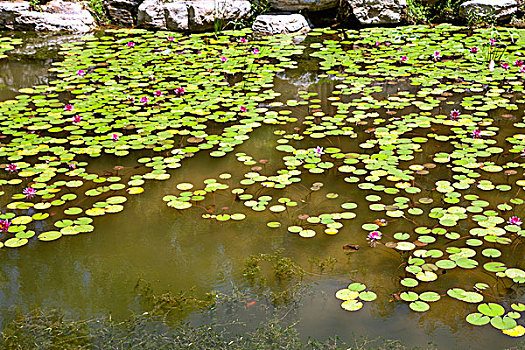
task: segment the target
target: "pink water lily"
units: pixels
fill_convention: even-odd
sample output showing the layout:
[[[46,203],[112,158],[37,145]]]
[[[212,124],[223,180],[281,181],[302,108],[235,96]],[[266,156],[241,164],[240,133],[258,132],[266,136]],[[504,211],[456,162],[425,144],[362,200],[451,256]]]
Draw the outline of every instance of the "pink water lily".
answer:
[[[132,41],[131,41],[126,44],[129,48],[133,48],[135,45],[136,44]]]
[[[6,220],[0,220],[0,232],[7,232],[11,224],[8,219],[4,219]]]
[[[450,116],[452,120],[457,120],[460,115],[460,111],[455,109],[451,111]]]
[[[432,58],[435,60],[433,61],[437,61],[441,59],[441,55],[440,51],[435,51],[432,56]]]
[[[514,64],[514,65],[518,67],[522,67],[524,64],[525,63],[521,60],[519,59],[515,61]]]
[[[178,96],[180,96],[184,94],[185,93],[185,89],[183,87],[179,87],[175,89],[175,94]]]
[[[83,77],[85,75],[85,71],[81,69],[77,71],[77,75]]]
[[[525,73],[525,66],[524,66],[520,68],[519,72],[521,73]]]
[[[118,134],[114,133],[112,134],[111,135],[111,139],[114,141],[118,141],[119,137]]]
[[[475,54],[476,53],[477,53],[479,49],[477,49],[479,48],[475,46],[471,48],[470,47],[470,52]]]
[[[68,104],[64,106],[64,110],[67,111],[72,111],[74,108],[74,106],[70,104]]]
[[[170,36],[168,36],[168,40],[170,41],[174,41],[176,39],[174,37]]]
[[[403,62],[401,63],[408,61],[408,56],[404,55],[400,57],[400,62]]]
[[[83,118],[81,116],[77,115],[76,115],[72,117],[72,122],[76,124],[77,123],[81,122]]]
[[[243,39],[242,37],[239,41],[244,44],[248,42],[248,40],[247,39],[243,37]]]
[[[252,52],[254,55],[260,54],[258,53],[260,52],[258,48],[254,48]]]
[[[318,146],[314,149],[314,153],[318,155],[319,156],[321,156],[326,153],[322,150],[325,148]]]
[[[247,110],[247,108],[243,106],[240,106],[240,111],[242,112],[246,112]]]
[[[225,62],[229,59],[227,57],[223,56],[219,59],[223,62]]]
[[[472,133],[472,138],[479,138],[481,137],[481,133],[480,129],[475,129]]]
[[[376,47],[380,46],[380,42],[378,41],[376,41],[375,44]]]
[[[518,226],[522,224],[522,222],[520,218],[516,216],[512,216],[511,218],[510,216],[508,223],[514,225],[518,225]]]
[[[501,66],[503,69],[508,70],[509,68],[510,67],[508,63],[502,63]]]
[[[382,238],[382,233],[378,231],[373,231],[368,234],[367,240],[371,242],[378,240]]]
[[[140,103],[146,104],[148,103],[148,99],[147,97],[143,97],[140,99]]]
[[[8,164],[6,169],[7,171],[12,173],[17,171],[18,169],[17,164],[15,163],[10,163],[12,164]]]
[[[31,187],[28,187],[23,190],[23,194],[29,199],[34,197],[36,195],[36,191],[35,189]]]
[[[158,97],[162,96],[163,92],[162,94],[162,91],[158,90],[154,92],[154,96]]]

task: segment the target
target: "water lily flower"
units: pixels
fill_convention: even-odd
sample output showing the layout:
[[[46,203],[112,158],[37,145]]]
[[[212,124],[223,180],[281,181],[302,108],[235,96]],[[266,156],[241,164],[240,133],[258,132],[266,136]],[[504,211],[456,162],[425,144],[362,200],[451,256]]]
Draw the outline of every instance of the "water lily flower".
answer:
[[[522,67],[524,63],[522,60],[519,59],[515,61],[514,64],[515,66]]]
[[[77,71],[77,75],[83,77],[85,75],[85,71],[81,69]]]
[[[239,41],[244,44],[248,42],[246,38],[244,38],[244,37],[239,40]]]
[[[501,64],[502,68],[504,68],[506,70],[510,69],[509,68],[509,64],[507,63],[503,63]]]
[[[247,110],[247,108],[243,106],[240,106],[240,111],[242,112],[246,112]]]
[[[481,133],[480,129],[475,129],[472,133],[472,138],[479,138],[481,137]]]
[[[111,135],[111,139],[114,141],[118,141],[119,137],[118,134],[114,133],[112,134]]]
[[[168,40],[170,41],[174,41],[176,39],[174,37],[170,36],[168,36]]]
[[[8,219],[4,220],[0,220],[0,232],[7,232],[11,224]]]
[[[219,59],[223,62],[225,62],[229,59],[227,57],[223,56]]]
[[[28,187],[23,190],[23,194],[29,199],[34,197],[36,195],[36,191],[35,189],[31,187]]]
[[[147,97],[143,97],[140,99],[140,103],[146,104],[148,103],[148,99]]]
[[[72,122],[76,124],[77,123],[81,122],[83,118],[81,116],[77,115],[75,115],[74,117],[73,115]]]
[[[254,55],[260,54],[258,53],[260,52],[258,48],[254,48],[252,52]]]
[[[479,49],[477,49],[479,48],[475,46],[471,48],[470,51],[470,52],[475,54],[476,53],[477,53]]]
[[[72,106],[74,105],[68,104],[64,106],[64,110],[67,111],[72,111],[74,107]]]
[[[492,38],[490,38],[490,44],[492,47],[496,45],[496,39]]]
[[[518,225],[518,226],[522,224],[522,222],[520,218],[516,216],[512,216],[511,218],[510,216],[508,223],[514,225]]]
[[[458,110],[452,110],[450,114],[451,119],[453,120],[457,120],[460,115],[460,111]]]
[[[386,42],[385,44],[388,48],[391,44],[390,42]]]
[[[525,73],[525,66],[521,67],[521,68],[519,72],[521,73]]]
[[[440,51],[435,51],[432,56],[432,59],[433,57],[434,61],[439,61],[437,60],[441,59],[441,55]]]
[[[314,153],[315,153],[319,156],[323,155],[324,154],[325,154],[323,150],[325,148],[318,146],[314,149]]]
[[[7,166],[6,170],[12,173],[12,172],[16,172],[18,169],[17,165],[16,163],[12,163]]]
[[[154,96],[158,97],[162,96],[163,92],[162,94],[162,91],[158,90],[154,92]]]
[[[132,41],[131,41],[126,44],[129,48],[133,48],[135,45],[136,44]]]
[[[77,165],[75,162],[72,162],[68,164],[69,168],[72,169],[76,169]]]
[[[178,96],[180,96],[184,94],[185,92],[184,88],[183,87],[179,87],[175,89],[175,94]]]
[[[376,40],[375,45],[377,48],[380,44],[380,42],[378,41],[377,42]]]
[[[406,62],[408,59],[408,57],[404,55],[405,56],[401,56],[400,58],[400,62]]]
[[[495,67],[495,63],[493,59],[491,59],[489,63],[488,69],[491,71],[493,71]]]
[[[375,247],[376,245],[376,241],[381,239],[382,237],[382,236],[381,232],[377,231],[373,231],[369,233],[367,239],[372,247]]]

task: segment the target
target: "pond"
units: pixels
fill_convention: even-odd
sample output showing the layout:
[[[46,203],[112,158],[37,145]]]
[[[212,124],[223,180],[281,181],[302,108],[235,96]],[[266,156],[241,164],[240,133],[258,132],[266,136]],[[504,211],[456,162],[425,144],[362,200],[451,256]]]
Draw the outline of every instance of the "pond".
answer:
[[[523,88],[525,31],[501,28],[473,30],[446,25],[350,30],[316,29],[304,36],[257,37],[248,30],[192,35],[141,30],[111,30],[84,37],[34,37],[18,33],[3,33],[1,42],[0,98],[1,216],[0,319],[4,328],[14,309],[59,308],[75,318],[88,318],[109,313],[118,320],[147,311],[135,288],[142,281],[156,291],[191,291],[200,297],[211,291],[226,293],[247,282],[247,261],[254,256],[277,254],[291,259],[306,271],[302,281],[308,285],[291,311],[301,338],[325,339],[336,336],[349,343],[358,335],[401,340],[406,346],[425,346],[430,342],[441,348],[497,349],[519,345],[525,311],[523,246],[525,133]],[[219,323],[241,318],[252,324],[265,317],[259,304],[272,303],[254,293],[241,312],[218,312]],[[200,324],[210,315],[188,311],[177,318]],[[276,292],[285,286],[270,275],[269,285]],[[40,49],[27,49],[40,40]]]

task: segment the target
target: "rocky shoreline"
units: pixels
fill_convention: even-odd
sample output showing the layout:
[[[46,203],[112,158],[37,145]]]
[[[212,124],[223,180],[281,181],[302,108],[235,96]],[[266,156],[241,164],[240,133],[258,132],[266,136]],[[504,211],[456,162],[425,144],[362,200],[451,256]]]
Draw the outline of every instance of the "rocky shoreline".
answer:
[[[251,23],[254,31],[270,34],[308,31],[313,26],[312,22],[347,24],[351,23],[358,26],[396,25],[402,24],[408,0],[193,0],[100,0],[101,9],[112,25],[127,27],[136,27],[157,30],[168,30],[194,32],[210,31],[224,28],[227,23]],[[53,0],[45,4],[35,5],[27,1],[0,1],[0,30],[87,32],[97,29],[96,13],[84,2],[74,2],[66,0]],[[522,4],[515,0],[472,0],[462,3],[458,15],[465,19],[473,15],[498,20],[508,18],[514,14]],[[266,11],[259,11],[264,4]]]

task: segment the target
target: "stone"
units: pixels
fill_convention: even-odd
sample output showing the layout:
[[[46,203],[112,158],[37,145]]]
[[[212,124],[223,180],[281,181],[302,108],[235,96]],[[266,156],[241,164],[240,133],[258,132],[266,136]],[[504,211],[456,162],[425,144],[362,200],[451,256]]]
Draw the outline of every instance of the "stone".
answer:
[[[202,1],[195,1],[189,2],[188,13],[188,23],[190,31],[204,31],[214,29],[214,24],[216,19],[221,20],[224,26],[229,21],[234,21],[249,18],[250,16],[251,4],[248,0],[204,0]]]
[[[177,1],[177,2],[165,4],[163,8],[165,17],[166,28],[170,30],[185,31],[189,29],[188,7],[186,2],[181,1]]]
[[[406,0],[345,0],[352,9],[353,14],[361,25],[372,25],[395,24],[400,23],[402,19],[402,13],[406,5]]]
[[[166,20],[164,8],[164,4],[157,0],[146,0],[138,7],[137,20],[137,25],[145,28],[158,29],[167,29],[166,24]]]
[[[143,0],[109,0],[104,2],[104,7],[106,10],[109,18],[113,24],[125,26],[134,26],[136,22],[137,15],[139,6]]]
[[[282,14],[276,15],[261,15],[256,18],[253,24],[252,28],[254,32],[258,32],[266,34],[292,33],[301,32],[308,32],[310,28],[304,16],[297,14],[292,14],[288,15]]]
[[[461,4],[459,13],[460,17],[466,19],[473,14],[483,17],[486,16],[492,16],[496,19],[499,20],[508,18],[517,11],[518,7],[518,3],[514,0],[472,0]]]
[[[269,0],[270,7],[275,10],[280,11],[297,11],[301,10],[314,11],[319,11],[329,9],[333,9],[338,7],[340,0]]]
[[[84,8],[81,4],[58,0],[54,0],[45,5],[40,5],[40,11],[32,10],[29,2],[0,2],[0,29],[14,30],[51,31],[86,32],[95,29],[96,21],[89,11]]]

